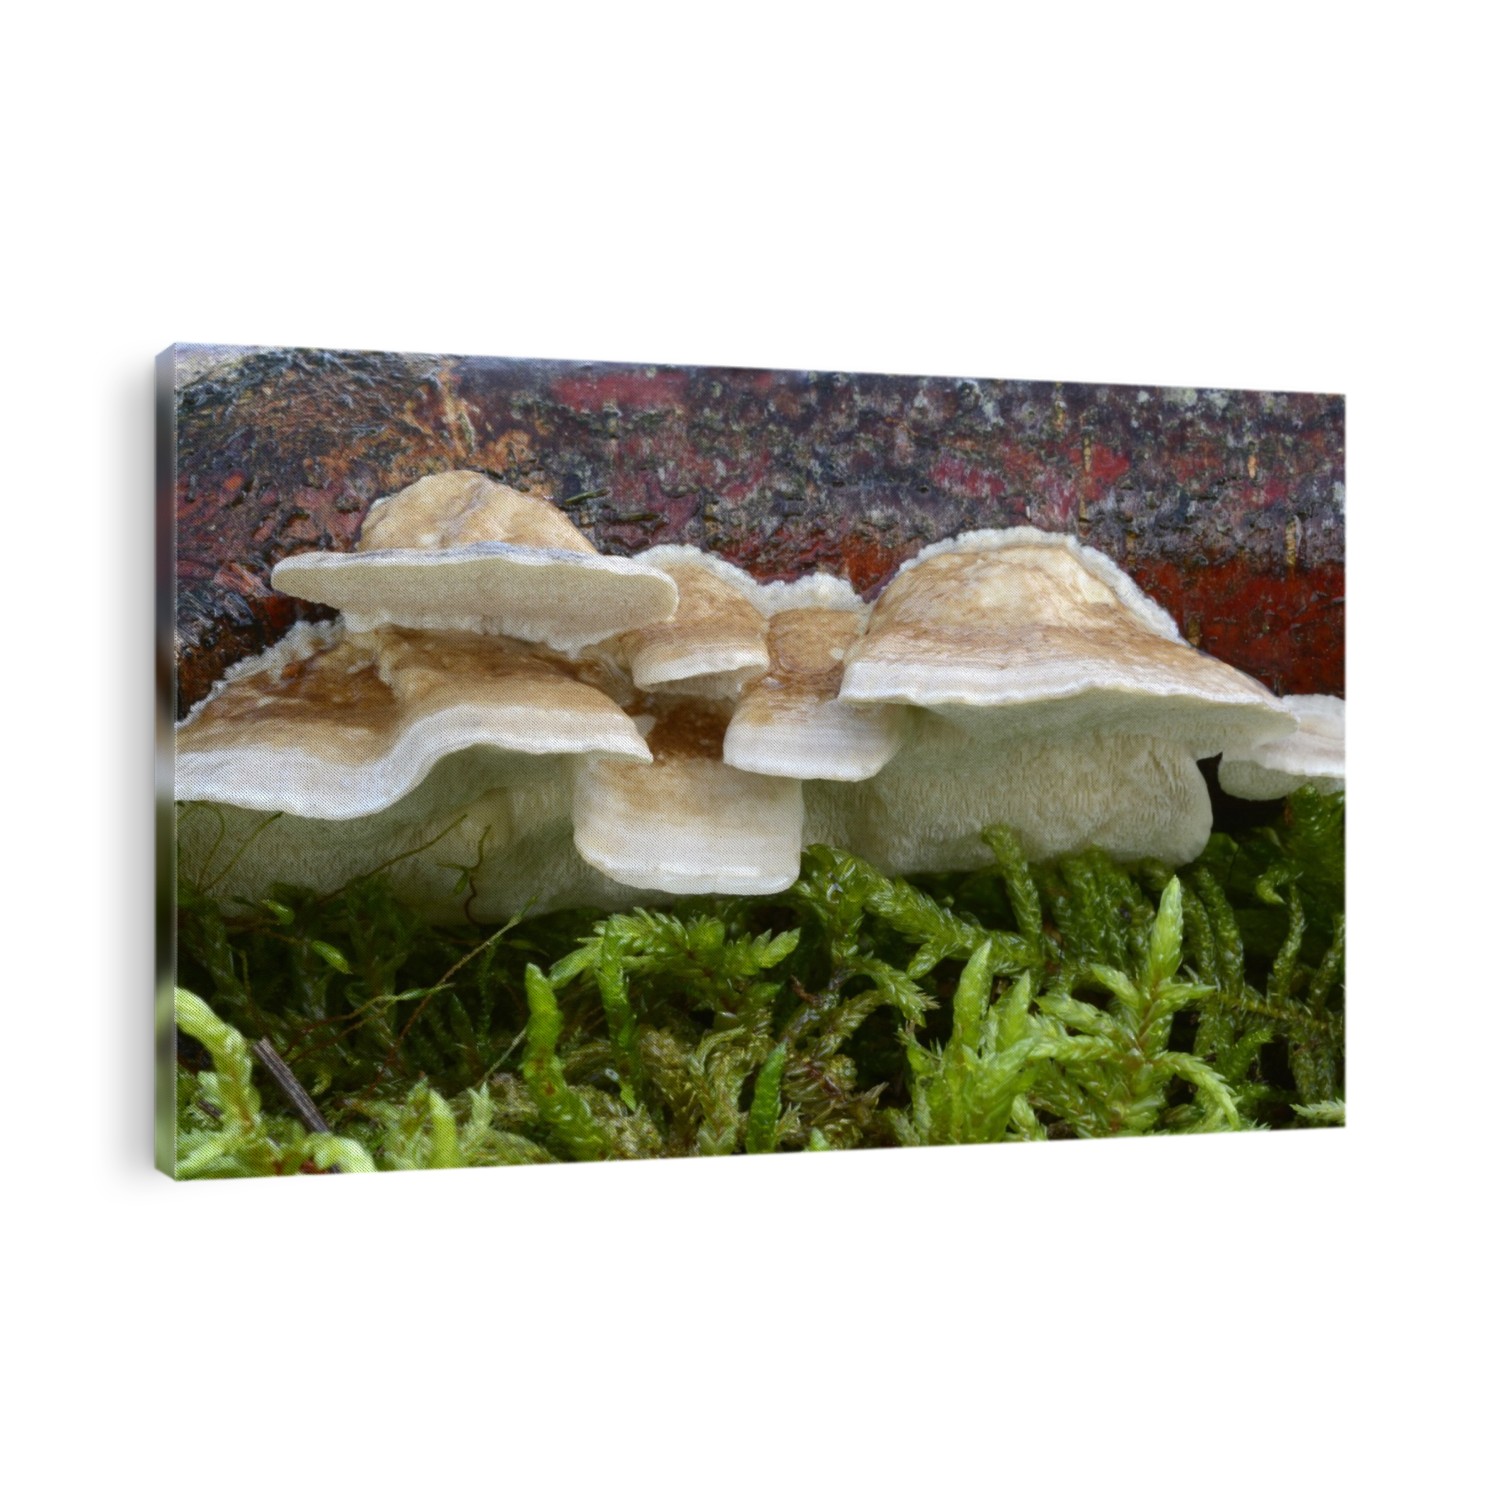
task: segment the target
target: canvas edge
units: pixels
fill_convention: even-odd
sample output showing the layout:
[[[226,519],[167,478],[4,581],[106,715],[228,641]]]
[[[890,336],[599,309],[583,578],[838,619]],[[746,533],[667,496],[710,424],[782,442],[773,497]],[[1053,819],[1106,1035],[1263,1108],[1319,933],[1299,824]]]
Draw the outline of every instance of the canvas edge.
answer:
[[[175,1056],[176,890],[173,705],[175,701],[176,657],[175,645],[176,577],[175,508],[177,346],[173,344],[155,358],[155,691],[154,812],[155,842],[154,1151],[156,1169],[176,1179],[176,1061]]]
[[[1345,401],[1348,393],[1302,386],[1237,386],[1198,381],[1174,383],[1076,378],[1064,379],[1042,375],[998,375],[942,373],[931,369],[882,369],[784,364],[747,364],[657,359],[621,359],[489,354],[451,350],[444,351],[294,343],[276,344],[176,343],[172,348],[184,384],[218,372],[222,367],[257,353],[296,351],[335,356],[376,355],[410,361],[453,361],[503,367],[527,366],[558,372],[679,372],[708,375],[718,372],[782,375],[832,379],[889,378],[969,384],[1022,384],[1077,391],[1096,389],[1157,390],[1165,394],[1248,394],[1269,397],[1313,397]]]

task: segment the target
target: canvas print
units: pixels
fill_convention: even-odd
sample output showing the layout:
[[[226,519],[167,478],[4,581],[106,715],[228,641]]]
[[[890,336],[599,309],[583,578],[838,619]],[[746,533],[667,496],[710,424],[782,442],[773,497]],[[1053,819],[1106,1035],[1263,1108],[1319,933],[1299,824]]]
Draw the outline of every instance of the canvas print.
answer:
[[[285,349],[173,346],[158,361],[161,582],[159,1165],[181,1179],[1054,1140],[1341,1125],[1344,1117],[1343,400],[1331,395]]]

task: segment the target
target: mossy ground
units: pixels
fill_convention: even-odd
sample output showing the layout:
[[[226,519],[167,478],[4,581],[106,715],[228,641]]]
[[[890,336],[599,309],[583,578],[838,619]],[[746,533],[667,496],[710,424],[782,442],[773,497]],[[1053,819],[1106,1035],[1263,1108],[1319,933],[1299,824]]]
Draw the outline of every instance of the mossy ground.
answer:
[[[226,916],[206,891],[184,884],[179,893],[177,1175],[219,1176],[1213,1131],[1343,1123],[1343,797],[1305,791],[1265,808],[1264,826],[1214,835],[1200,860],[1176,873],[1150,861],[1123,865],[1097,852],[1029,866],[1004,828],[988,832],[995,864],[973,874],[899,881],[835,849],[809,849],[798,885],[775,898],[705,898],[614,916],[574,910],[489,928],[437,928],[402,906],[378,873],[325,897],[278,886]],[[329,1134],[310,1134],[249,1050],[262,1037],[274,1046],[327,1121]]]

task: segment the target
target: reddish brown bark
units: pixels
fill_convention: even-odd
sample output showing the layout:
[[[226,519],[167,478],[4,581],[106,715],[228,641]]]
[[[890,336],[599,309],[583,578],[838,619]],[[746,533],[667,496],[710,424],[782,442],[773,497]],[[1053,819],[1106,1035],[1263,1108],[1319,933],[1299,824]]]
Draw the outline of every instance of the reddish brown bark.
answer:
[[[691,541],[727,556],[763,579],[787,578],[816,567],[844,573],[868,596],[923,544],[970,528],[1025,523],[1074,533],[1123,564],[1204,648],[1285,692],[1343,692],[1343,399],[1337,396],[699,368],[686,369],[295,350],[249,351],[208,364],[203,351],[179,350],[176,395],[177,657],[179,710],[186,710],[234,661],[264,648],[314,609],[272,593],[267,578],[276,560],[298,550],[351,547],[370,502],[433,470],[470,466],[558,500],[604,552],[627,553],[660,541]]]

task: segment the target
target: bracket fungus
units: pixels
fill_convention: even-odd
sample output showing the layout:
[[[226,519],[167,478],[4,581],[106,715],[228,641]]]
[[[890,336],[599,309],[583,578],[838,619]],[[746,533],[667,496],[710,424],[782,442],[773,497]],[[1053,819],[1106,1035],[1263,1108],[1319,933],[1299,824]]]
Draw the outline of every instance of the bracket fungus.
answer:
[[[1212,812],[1208,789],[1193,753],[1180,743],[1139,735],[1092,732],[1068,738],[1017,738],[998,745],[925,713],[903,750],[872,779],[858,784],[808,787],[808,815],[812,840],[844,846],[892,874],[978,869],[993,861],[980,830],[1002,822],[1015,831],[1028,858],[1042,860],[1096,846],[1123,860],[1150,856],[1178,866],[1201,854],[1211,830]]]
[[[851,651],[840,695],[851,702],[913,704],[931,709],[989,738],[1086,733],[1103,730],[1171,737],[1206,755],[1283,736],[1295,726],[1292,717],[1261,684],[1183,641],[1174,622],[1111,559],[1068,536],[1019,527],[969,533],[928,547],[903,566],[875,604],[866,633]]]
[[[215,809],[184,821],[183,853],[201,877],[215,866],[220,847],[241,850],[215,883],[221,899],[258,894],[276,880],[328,891],[373,868],[395,864],[393,876],[402,895],[422,908],[447,915],[504,916],[535,899],[567,905],[585,899],[617,904],[620,893],[576,858],[571,839],[571,779],[574,762],[584,756],[649,762],[651,753],[629,716],[599,684],[612,680],[600,663],[569,661],[539,647],[489,636],[388,627],[355,634],[338,623],[297,627],[270,652],[242,664],[177,728],[176,797]],[[455,883],[455,874],[472,868],[473,881]]]
[[[896,705],[852,703],[839,697],[848,652],[863,632],[869,611],[847,582],[822,574],[791,583],[766,587],[762,606],[769,614],[769,670],[745,687],[724,738],[723,759],[732,766],[766,775],[813,780],[862,781],[878,772],[898,751],[907,730],[909,711]]]
[[[789,888],[800,871],[803,813],[801,783],[794,779],[756,775],[725,763],[722,752],[728,709],[718,704],[681,700],[661,705],[658,715],[642,720],[653,763],[633,766],[591,757],[580,764],[574,785],[575,842],[585,862],[624,885],[669,893],[769,894]]]
[[[1226,753],[1219,769],[1220,785],[1228,794],[1249,800],[1277,799],[1307,784],[1322,792],[1343,790],[1345,777],[1345,700],[1330,695],[1292,695],[1278,701],[1296,716],[1296,730],[1286,737],[1236,754]]]
[[[194,802],[180,809],[178,832],[181,865],[197,886],[220,903],[261,898],[275,883],[301,886],[326,895],[377,869],[389,878],[397,898],[435,919],[495,921],[519,912],[585,904],[616,908],[640,902],[642,894],[616,884],[579,858],[573,839],[571,778],[565,766],[543,761],[526,780],[511,780],[493,752],[479,747],[447,757],[416,789],[381,811],[362,817],[335,821],[248,810],[224,803]]]
[[[896,872],[976,868],[990,858],[978,830],[1000,821],[1015,828],[1029,857],[1046,858],[1094,845],[1120,858],[1153,857],[1182,864],[1202,852],[1213,817],[1198,758],[1286,735],[1293,718],[1262,685],[1183,642],[1172,619],[1107,558],[1069,537],[1020,528],[969,533],[928,547],[904,566],[876,602],[864,634],[850,649],[839,698],[858,705],[905,704],[920,712],[906,746],[867,785],[819,794],[814,807],[822,825],[868,859]]]
[[[671,617],[677,603],[677,586],[665,572],[634,560],[601,555],[554,505],[466,470],[426,477],[371,506],[353,553],[312,552],[286,557],[272,571],[272,585],[283,592],[342,610],[350,630],[361,631],[383,624],[497,634],[573,652],[627,630]]]
[[[670,576],[678,591],[676,611],[667,618],[623,634],[618,645],[629,662],[634,682],[641,688],[680,687],[700,694],[733,696],[746,681],[768,667],[765,619],[754,599],[760,586],[747,574],[723,560],[689,546],[668,545],[651,548],[636,559]]]
[[[808,842],[840,843],[893,873],[972,868],[990,858],[979,831],[996,821],[1013,825],[1033,859],[1099,846],[1115,855],[1185,863],[1202,851],[1212,818],[1198,759],[1222,753],[1226,788],[1331,777],[1334,717],[1342,775],[1342,703],[1276,698],[1260,684],[1183,642],[1173,621],[1110,560],[1072,539],[1027,528],[971,533],[925,548],[869,606],[844,579],[821,575],[770,585],[693,546],[658,546],[632,559],[602,557],[552,504],[464,471],[425,478],[372,507],[353,553],[288,557],[272,573],[276,587],[344,610],[342,622],[296,628],[277,648],[231,672],[178,729],[178,798],[208,804],[210,814],[184,818],[183,840],[204,872],[226,838],[246,845],[212,881],[217,898],[256,892],[278,878],[329,891],[369,868],[390,867],[399,889],[434,915],[490,917],[583,903],[620,907],[660,894],[772,894],[791,886]]]
[[[524,776],[536,758],[588,754],[649,761],[650,751],[625,712],[605,693],[583,681],[562,662],[520,644],[492,637],[414,632],[393,626],[353,635],[337,624],[303,631],[290,649],[274,648],[269,660],[254,661],[204,701],[178,729],[176,774],[179,797],[329,820],[348,820],[381,811],[412,791],[444,756],[478,745],[506,752],[510,774]]]

